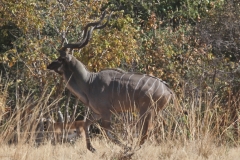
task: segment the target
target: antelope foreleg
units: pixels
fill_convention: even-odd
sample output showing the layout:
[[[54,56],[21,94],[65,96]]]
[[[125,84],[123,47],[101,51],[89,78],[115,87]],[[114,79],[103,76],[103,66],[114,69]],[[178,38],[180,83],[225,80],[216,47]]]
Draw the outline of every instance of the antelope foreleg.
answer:
[[[95,152],[96,151],[93,147],[90,141],[89,131],[90,125],[94,123],[96,121],[102,118],[101,117],[101,116],[97,114],[93,113],[90,113],[88,118],[85,118],[86,120],[84,124],[84,127],[83,128],[85,133],[86,143],[87,149],[92,152]]]
[[[87,149],[92,152],[95,152],[96,151],[95,148],[94,149],[90,141],[89,130],[89,128],[92,123],[92,121],[88,119],[87,119],[85,123],[83,128],[84,128],[86,143]]]

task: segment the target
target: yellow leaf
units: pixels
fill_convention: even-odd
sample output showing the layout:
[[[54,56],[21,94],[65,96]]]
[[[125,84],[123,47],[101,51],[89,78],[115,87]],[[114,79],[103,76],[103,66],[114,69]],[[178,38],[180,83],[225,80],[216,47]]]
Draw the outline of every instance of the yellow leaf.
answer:
[[[10,61],[8,64],[8,65],[10,68],[14,65],[13,61]]]

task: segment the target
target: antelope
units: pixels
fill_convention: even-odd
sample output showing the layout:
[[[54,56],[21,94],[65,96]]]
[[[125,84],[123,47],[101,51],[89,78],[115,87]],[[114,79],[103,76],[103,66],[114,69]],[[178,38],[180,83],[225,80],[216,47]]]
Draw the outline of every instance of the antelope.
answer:
[[[155,113],[163,109],[170,100],[172,98],[174,98],[174,94],[164,81],[156,77],[144,74],[127,72],[117,69],[105,69],[95,73],[88,70],[83,63],[78,60],[72,54],[68,54],[74,49],[80,49],[87,45],[94,29],[101,29],[105,27],[109,21],[110,17],[109,15],[106,24],[100,25],[105,17],[105,11],[99,21],[87,24],[84,28],[84,34],[82,40],[77,43],[72,43],[66,44],[59,50],[60,56],[46,67],[50,70],[52,70],[61,75],[66,83],[66,88],[78,98],[85,106],[89,107],[92,112],[84,124],[83,130],[84,128],[87,149],[93,152],[96,150],[91,144],[88,131],[90,125],[100,119],[102,120],[101,126],[110,140],[111,140],[119,144],[121,143],[111,134],[111,127],[110,118],[113,113],[119,113],[138,109],[142,125],[140,145],[144,143],[153,127],[152,120],[155,115]]]
[[[53,133],[54,137],[54,143],[59,142],[59,143],[63,141],[61,140],[70,140],[78,136],[79,138],[84,132],[84,121],[80,121],[66,122],[68,123],[62,122],[54,122],[48,119],[46,121],[46,131],[50,133]]]

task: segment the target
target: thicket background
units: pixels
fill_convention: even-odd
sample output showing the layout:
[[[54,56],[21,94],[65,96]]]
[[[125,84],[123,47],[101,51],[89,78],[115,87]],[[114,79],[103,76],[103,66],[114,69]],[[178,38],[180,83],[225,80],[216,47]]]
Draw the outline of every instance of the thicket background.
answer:
[[[62,33],[67,33],[68,41],[75,42],[79,39],[83,27],[88,23],[98,19],[103,10],[113,11],[109,26],[101,30],[94,31],[92,38],[88,45],[79,52],[73,54],[85,64],[90,71],[98,72],[102,69],[118,67],[131,72],[139,72],[153,75],[166,81],[176,93],[180,103],[184,109],[190,110],[192,106],[183,104],[194,101],[201,112],[198,116],[204,118],[206,108],[210,109],[212,116],[216,116],[212,128],[217,124],[219,135],[226,131],[226,128],[232,128],[232,134],[226,139],[235,141],[238,137],[238,123],[239,118],[240,74],[240,2],[236,0],[154,0],[104,0],[98,1],[92,0],[0,0],[0,66],[1,82],[0,86],[1,92],[1,107],[3,111],[5,106],[10,106],[13,110],[21,102],[21,98],[28,99],[33,102],[39,100],[43,93],[49,97],[48,101],[38,105],[43,107],[51,103],[58,97],[63,97],[57,105],[63,110],[67,100],[67,94],[64,90],[64,84],[59,76],[48,71],[46,67],[51,61],[58,57],[58,51],[62,38]],[[70,107],[72,107],[75,97],[70,98]]]

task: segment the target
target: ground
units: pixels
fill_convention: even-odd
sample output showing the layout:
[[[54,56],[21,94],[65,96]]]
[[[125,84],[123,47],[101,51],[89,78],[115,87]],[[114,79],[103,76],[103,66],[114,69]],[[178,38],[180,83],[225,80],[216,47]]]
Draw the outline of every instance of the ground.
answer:
[[[92,153],[87,150],[83,140],[79,140],[74,144],[66,144],[58,145],[54,146],[49,143],[37,147],[27,144],[18,144],[17,146],[11,145],[6,145],[2,144],[0,148],[0,159],[3,160],[68,160],[84,160],[95,159],[93,160],[101,159],[108,160],[117,159],[150,160],[158,159],[161,160],[200,160],[204,159],[215,160],[238,160],[240,156],[240,147],[217,146],[208,141],[174,142],[170,141],[156,144],[155,142],[147,141],[141,148],[137,147],[131,151],[125,153],[120,147],[104,139],[95,138],[92,142],[97,151],[96,153]]]

